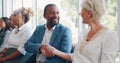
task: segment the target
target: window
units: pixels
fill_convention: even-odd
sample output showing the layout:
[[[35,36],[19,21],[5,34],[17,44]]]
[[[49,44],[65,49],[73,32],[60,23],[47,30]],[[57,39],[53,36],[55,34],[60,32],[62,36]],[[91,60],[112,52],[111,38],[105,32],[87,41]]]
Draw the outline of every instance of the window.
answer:
[[[1,8],[0,13],[0,17],[2,17],[2,7],[3,9],[2,4],[2,0],[0,0],[0,10]]]
[[[120,0],[117,0],[117,3],[115,3],[119,6],[117,6],[117,13],[118,11],[117,16],[118,20],[117,18],[118,24],[117,22],[118,26],[117,31],[118,31],[119,41],[119,52],[116,59],[116,63],[120,63],[120,4],[119,4]]]
[[[117,31],[117,25],[118,27],[117,22],[118,24],[117,17],[117,11],[116,13],[117,9],[117,0],[105,0],[106,6],[106,13],[104,17],[103,23],[110,28],[116,31]]]
[[[48,4],[49,3],[53,3],[57,5],[60,9],[60,23],[64,24],[64,25],[69,27],[72,31],[73,37],[73,41],[74,43],[78,42],[78,35],[80,35],[79,32],[81,31],[82,25],[81,19],[79,15],[80,9],[80,7],[79,7],[82,0],[0,0],[0,9],[3,9],[1,10],[0,10],[0,14],[1,18],[3,16],[8,16],[8,18],[13,11],[14,10],[23,6],[25,7],[29,7],[33,9],[35,13],[35,15],[31,21],[30,23],[30,25],[31,23],[34,28],[35,26],[40,24],[44,24],[46,21],[43,16],[43,12],[44,6]],[[120,0],[105,0],[106,5],[107,9],[106,7],[106,13],[104,17],[104,20],[101,22],[110,28],[116,31],[118,31],[120,37],[120,17],[119,19],[120,15],[120,3],[119,5]],[[119,63],[120,61],[120,53],[118,53],[118,59],[116,61]],[[118,7],[117,5],[118,3]]]

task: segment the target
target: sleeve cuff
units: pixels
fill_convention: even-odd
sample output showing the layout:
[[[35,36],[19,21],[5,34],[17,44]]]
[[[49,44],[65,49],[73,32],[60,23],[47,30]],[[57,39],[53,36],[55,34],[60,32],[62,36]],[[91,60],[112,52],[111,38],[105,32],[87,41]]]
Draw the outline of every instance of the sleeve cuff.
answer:
[[[73,60],[73,54],[69,54],[71,58],[72,62]]]
[[[19,48],[17,49],[21,54],[25,55],[26,53],[25,49],[21,47],[17,47]]]

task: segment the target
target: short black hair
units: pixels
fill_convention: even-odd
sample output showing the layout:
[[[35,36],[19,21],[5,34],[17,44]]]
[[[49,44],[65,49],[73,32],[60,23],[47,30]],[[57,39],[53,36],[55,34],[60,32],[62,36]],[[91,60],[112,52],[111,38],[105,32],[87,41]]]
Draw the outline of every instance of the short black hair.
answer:
[[[47,11],[47,7],[52,6],[57,6],[54,4],[49,4],[45,6],[44,11],[44,15]]]
[[[8,21],[8,17],[1,17],[1,18],[6,24]]]
[[[8,20],[8,17],[1,17],[0,19],[2,19],[5,23],[6,24],[5,31],[7,30],[11,30],[9,28]]]

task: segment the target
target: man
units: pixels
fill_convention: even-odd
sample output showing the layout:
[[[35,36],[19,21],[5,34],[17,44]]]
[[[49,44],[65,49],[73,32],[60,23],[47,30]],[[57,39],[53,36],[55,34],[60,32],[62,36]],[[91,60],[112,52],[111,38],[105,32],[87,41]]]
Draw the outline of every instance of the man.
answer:
[[[57,56],[51,55],[48,53],[50,53],[48,50],[46,53],[45,49],[46,48],[47,50],[47,46],[44,44],[48,44],[56,48],[57,49],[66,53],[70,53],[72,45],[72,40],[71,36],[72,37],[70,29],[60,24],[59,21],[60,16],[59,15],[59,11],[56,5],[54,4],[48,4],[44,9],[44,15],[43,13],[44,18],[48,21],[47,22],[45,25],[41,25],[37,27],[31,38],[29,39],[25,45],[25,50],[28,52],[35,54],[37,54],[36,57],[36,63],[64,63],[68,62],[63,59]],[[48,56],[45,56],[44,53],[45,53],[49,54]]]

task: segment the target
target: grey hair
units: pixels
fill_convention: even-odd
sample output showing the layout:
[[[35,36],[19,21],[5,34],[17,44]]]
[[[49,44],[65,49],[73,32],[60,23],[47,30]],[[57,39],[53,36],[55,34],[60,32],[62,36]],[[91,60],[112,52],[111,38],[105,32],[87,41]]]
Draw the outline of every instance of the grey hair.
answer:
[[[99,21],[100,21],[105,12],[105,5],[103,0],[84,0],[82,3],[82,8],[84,8],[92,12],[93,16],[92,14],[92,20]]]

